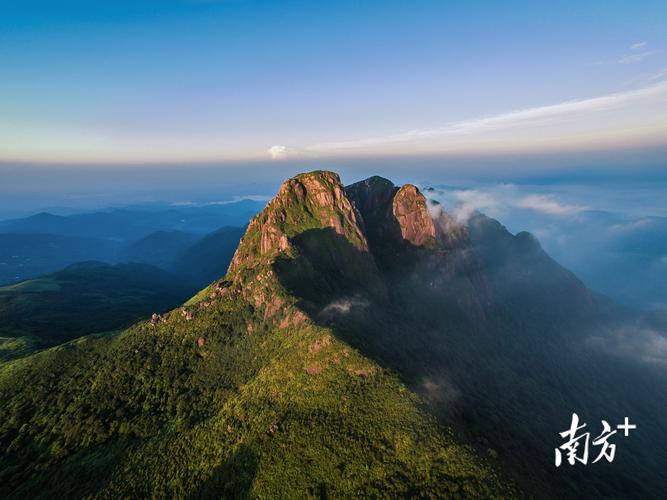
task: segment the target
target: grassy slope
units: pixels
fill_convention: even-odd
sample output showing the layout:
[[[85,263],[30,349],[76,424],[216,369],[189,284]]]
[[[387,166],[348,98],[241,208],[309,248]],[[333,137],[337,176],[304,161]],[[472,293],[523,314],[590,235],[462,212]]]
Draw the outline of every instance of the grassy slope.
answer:
[[[0,367],[0,443],[5,450],[0,463],[0,495],[12,498],[67,495],[76,497],[88,494],[102,497],[135,496],[216,496],[302,497],[397,496],[418,492],[425,496],[441,496],[446,493],[488,496],[499,490],[498,481],[470,450],[460,445],[421,408],[421,404],[395,377],[334,338],[326,329],[310,325],[286,332],[266,329],[239,300],[229,299],[198,312],[191,323],[176,313],[155,328],[143,322],[117,336],[81,339]],[[251,335],[247,329],[248,321],[258,326]]]

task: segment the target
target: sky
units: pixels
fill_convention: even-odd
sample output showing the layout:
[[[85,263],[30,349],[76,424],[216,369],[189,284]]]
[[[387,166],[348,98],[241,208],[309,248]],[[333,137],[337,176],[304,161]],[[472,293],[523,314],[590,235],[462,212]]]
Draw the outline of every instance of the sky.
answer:
[[[245,162],[315,164],[347,164],[380,159],[492,158],[523,155],[633,155],[655,162],[667,151],[667,4],[664,0],[535,2],[531,1],[359,1],[145,0],[105,2],[73,1],[0,0],[0,176],[14,175],[20,165],[79,165],[90,169],[155,164],[217,163],[237,167]]]

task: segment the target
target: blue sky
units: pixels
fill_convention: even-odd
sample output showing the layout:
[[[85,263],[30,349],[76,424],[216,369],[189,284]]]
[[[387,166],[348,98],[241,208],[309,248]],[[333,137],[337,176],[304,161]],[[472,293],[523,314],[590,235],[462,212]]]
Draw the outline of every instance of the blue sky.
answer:
[[[85,1],[0,1],[0,160],[5,162],[94,163],[180,162],[288,159],[307,161],[385,157],[533,153],[659,148],[667,144],[667,5],[664,1],[462,2],[426,1],[347,1],[325,2],[214,0],[86,2]]]

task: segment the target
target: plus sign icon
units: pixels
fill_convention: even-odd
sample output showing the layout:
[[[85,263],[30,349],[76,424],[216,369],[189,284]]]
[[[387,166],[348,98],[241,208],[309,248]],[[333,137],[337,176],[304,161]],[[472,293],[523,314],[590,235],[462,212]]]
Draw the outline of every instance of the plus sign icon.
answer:
[[[624,433],[625,437],[629,436],[629,431],[637,428],[637,426],[629,423],[629,418],[625,416],[624,423],[621,425],[617,425],[617,429],[620,429],[624,431]]]
[[[570,465],[580,464],[587,465],[592,448],[594,447],[594,458],[591,463],[595,464],[603,459],[611,463],[615,459],[616,449],[616,444],[612,441],[619,430],[623,432],[623,437],[629,437],[630,431],[638,429],[636,424],[631,424],[629,418],[625,416],[623,424],[619,424],[614,428],[605,420],[601,420],[602,431],[596,437],[591,437],[591,432],[587,430],[587,424],[581,422],[577,413],[572,413],[570,428],[558,434],[566,441],[555,449],[555,467],[560,467],[564,460]]]

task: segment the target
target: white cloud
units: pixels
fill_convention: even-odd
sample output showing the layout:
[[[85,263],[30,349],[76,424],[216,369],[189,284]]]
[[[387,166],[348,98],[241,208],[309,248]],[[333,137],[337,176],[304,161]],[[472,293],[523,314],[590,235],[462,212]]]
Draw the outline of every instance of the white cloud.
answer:
[[[656,52],[654,51],[641,50],[646,48],[647,44],[646,42],[638,42],[630,45],[628,49],[631,53],[620,56],[617,62],[621,64],[629,64],[642,61]],[[599,60],[592,63],[594,65],[602,65],[607,64],[607,61]]]
[[[572,215],[580,212],[586,209],[586,207],[562,204],[553,195],[528,195],[517,202],[517,206],[519,207],[533,210],[550,215]]]
[[[528,150],[543,150],[551,146],[559,150],[600,145],[616,147],[629,144],[664,143],[667,130],[667,122],[663,119],[667,109],[667,79],[638,89],[614,93],[593,98],[572,100],[556,104],[517,110],[492,116],[450,123],[438,128],[411,131],[382,137],[316,144],[303,149],[313,156],[375,155],[379,154],[505,151]]]
[[[454,216],[458,222],[465,224],[476,211],[488,211],[495,208],[497,205],[497,201],[493,196],[486,192],[478,190],[463,190],[455,193],[455,197],[458,201],[460,203],[454,212]]]
[[[335,300],[331,302],[320,311],[320,314],[325,315],[347,315],[354,309],[362,309],[368,307],[369,304],[367,300],[355,297],[347,298]]]
[[[272,160],[282,160],[287,159],[288,155],[288,150],[286,146],[279,145],[275,145],[271,147],[267,150]]]
[[[436,377],[426,377],[422,379],[421,386],[421,392],[423,392],[432,404],[440,406],[441,405],[450,405],[460,398],[461,393],[451,381],[443,376]]]
[[[550,216],[572,216],[587,210],[591,207],[572,203],[563,203],[554,193],[545,193],[525,192],[524,189],[512,184],[499,184],[475,189],[445,190],[434,189],[424,193],[440,203],[435,209],[443,208],[453,215],[458,222],[466,224],[473,214],[478,211],[492,217],[505,217],[516,209],[527,210]],[[544,229],[540,236],[544,238],[553,236],[550,229]]]
[[[610,332],[605,336],[593,336],[588,339],[588,344],[610,354],[618,356],[631,358],[641,362],[660,366],[667,367],[667,337],[665,337],[663,332],[648,328],[627,326]]]
[[[641,218],[633,221],[615,224],[610,227],[610,230],[616,232],[631,232],[639,229],[643,229],[652,224],[652,219],[648,218]]]

